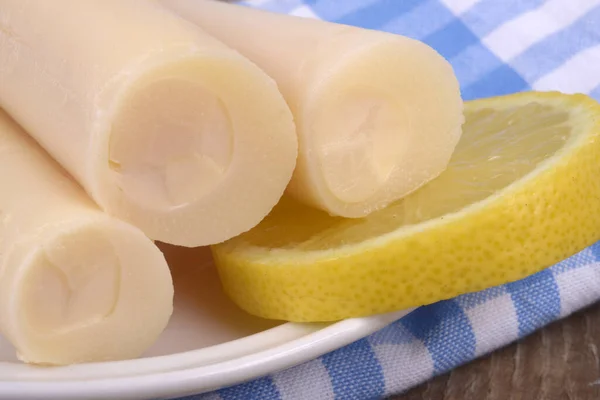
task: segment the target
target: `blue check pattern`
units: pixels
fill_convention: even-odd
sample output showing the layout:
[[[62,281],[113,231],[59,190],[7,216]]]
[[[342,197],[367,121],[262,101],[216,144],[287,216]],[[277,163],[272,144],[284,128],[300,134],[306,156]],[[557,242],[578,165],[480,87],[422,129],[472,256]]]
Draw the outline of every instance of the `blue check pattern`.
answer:
[[[564,317],[600,299],[600,242],[563,262],[523,280],[420,308],[375,334],[305,364],[247,383],[206,394],[189,397],[185,400],[376,399],[401,392],[428,379],[525,336],[551,322]],[[467,100],[527,90],[555,90],[586,93],[600,101],[600,0],[248,0],[245,5],[286,13],[397,33],[421,40],[433,47],[452,63],[461,85],[463,98]]]

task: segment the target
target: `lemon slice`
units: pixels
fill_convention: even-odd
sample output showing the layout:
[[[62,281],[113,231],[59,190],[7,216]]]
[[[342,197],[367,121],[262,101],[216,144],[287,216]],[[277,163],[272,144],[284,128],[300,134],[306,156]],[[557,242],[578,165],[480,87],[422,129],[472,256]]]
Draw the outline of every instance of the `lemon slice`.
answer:
[[[225,290],[240,307],[257,316],[292,321],[327,321],[392,311],[431,303],[461,294],[520,279],[564,259],[600,239],[600,105],[586,96],[531,92],[466,102],[463,135],[446,171],[436,179],[403,199],[362,219],[336,218],[284,199],[261,224],[249,232],[212,248]]]

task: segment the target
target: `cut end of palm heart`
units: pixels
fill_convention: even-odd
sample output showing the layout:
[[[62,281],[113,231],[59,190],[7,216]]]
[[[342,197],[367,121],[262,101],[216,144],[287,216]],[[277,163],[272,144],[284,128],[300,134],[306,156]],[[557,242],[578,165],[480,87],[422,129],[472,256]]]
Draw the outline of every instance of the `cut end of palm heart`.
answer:
[[[212,248],[225,291],[241,308],[260,317],[292,321],[330,321],[415,307],[524,278],[572,255],[600,239],[600,105],[587,96],[529,92],[467,102],[462,137],[446,171],[433,181],[401,200],[362,219],[335,218],[285,198],[262,223],[249,232]]]

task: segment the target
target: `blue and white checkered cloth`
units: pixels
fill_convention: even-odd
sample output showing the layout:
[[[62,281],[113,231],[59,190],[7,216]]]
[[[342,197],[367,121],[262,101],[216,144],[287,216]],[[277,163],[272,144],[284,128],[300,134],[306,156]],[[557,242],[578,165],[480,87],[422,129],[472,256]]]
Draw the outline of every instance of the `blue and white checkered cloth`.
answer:
[[[247,383],[208,394],[188,397],[195,400],[216,400],[375,399],[401,392],[426,380],[511,342],[600,299],[600,242],[565,261],[524,280],[420,308],[380,332],[305,364]],[[600,100],[600,0],[248,0],[248,5],[276,11],[398,33],[421,40],[433,47],[451,62],[461,84],[463,96],[466,100],[527,90],[556,90],[587,93]]]

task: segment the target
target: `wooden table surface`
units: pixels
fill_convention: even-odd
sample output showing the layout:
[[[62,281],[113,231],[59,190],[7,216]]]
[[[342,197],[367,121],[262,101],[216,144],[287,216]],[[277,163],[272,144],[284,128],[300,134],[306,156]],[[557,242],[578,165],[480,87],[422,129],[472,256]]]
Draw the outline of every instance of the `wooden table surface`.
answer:
[[[392,396],[388,400],[581,400],[600,400],[600,362],[598,354],[600,343],[600,303],[563,320],[556,322],[516,343],[431,380],[401,395]],[[233,2],[237,0],[223,0]]]
[[[402,395],[392,396],[389,400],[583,400],[600,399],[600,368],[598,350],[600,346],[600,303],[564,319],[552,324],[518,342],[436,378]]]

